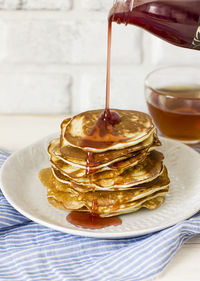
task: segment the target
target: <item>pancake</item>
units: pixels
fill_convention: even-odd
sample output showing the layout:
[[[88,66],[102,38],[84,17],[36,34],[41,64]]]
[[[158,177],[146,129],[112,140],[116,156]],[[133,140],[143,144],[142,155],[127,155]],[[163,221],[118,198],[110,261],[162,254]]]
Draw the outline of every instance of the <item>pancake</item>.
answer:
[[[161,206],[164,203],[167,192],[168,194],[169,188],[164,189],[166,190],[160,191],[146,198],[144,198],[134,202],[120,205],[118,209],[115,209],[115,207],[107,208],[100,208],[99,212],[99,216],[102,217],[108,217],[120,215],[130,213],[136,212],[142,208],[146,208],[152,210],[154,210]]]
[[[53,176],[50,169],[45,169],[40,172],[40,178],[44,185],[47,186],[48,193],[47,198],[51,204],[58,208],[70,210],[87,210],[92,211],[92,207],[94,200],[96,205],[95,212],[101,216],[110,216],[125,213],[130,211],[135,211],[143,207],[150,209],[154,209],[158,207],[164,200],[165,195],[168,190],[169,180],[166,169],[157,181],[148,185],[139,186],[132,190],[127,191],[107,192],[99,192],[79,193],[69,188],[64,191],[59,191],[58,187],[60,184]]]
[[[167,188],[169,184],[169,180],[167,170],[165,167],[164,170],[160,177],[156,180],[152,181],[152,182],[136,186],[130,190],[122,191],[99,191],[84,193],[78,192],[69,187],[67,187],[56,180],[53,175],[50,169],[45,169],[41,171],[40,176],[41,179],[46,178],[45,184],[43,179],[43,184],[55,192],[68,193],[78,196],[79,200],[90,202],[87,204],[91,207],[94,200],[98,206],[105,206],[122,203],[125,203],[140,199],[158,191]]]
[[[150,185],[150,183],[145,185],[146,184],[136,186],[133,188],[128,190],[120,191],[100,191],[84,193],[79,193],[79,200],[81,197],[81,200],[89,202],[88,204],[91,208],[93,200],[95,201],[98,206],[103,206],[114,205],[118,204],[131,202],[135,200],[137,200],[150,195],[160,190],[167,188],[169,184],[169,180],[166,168],[165,168],[162,174],[157,181],[152,181]]]
[[[66,118],[68,119],[63,120],[60,127],[61,127],[61,133],[70,121],[72,119],[70,118]]]
[[[156,147],[161,145],[160,141],[159,141],[155,130],[147,139],[140,143],[134,146],[129,147],[125,149],[117,150],[112,150],[100,153],[93,153],[93,157],[95,164],[95,168],[99,169],[119,161],[124,160],[131,157],[133,153],[138,152],[145,149],[150,150]],[[53,140],[50,144],[48,148],[48,154],[53,155],[68,164],[85,169],[86,169],[87,154],[84,150],[74,147],[67,145],[62,148],[60,144],[60,138]],[[67,123],[69,119],[65,122]]]
[[[91,190],[93,193],[93,188],[92,190],[89,186],[88,189],[84,186],[78,185],[71,182],[68,183],[70,184],[63,183],[57,180],[54,174],[49,167],[49,171],[53,174],[52,175],[55,180],[56,188],[58,191],[69,192],[76,193],[74,194],[81,193],[89,193]],[[133,186],[125,190],[133,190],[139,188],[152,188],[153,186],[157,187],[158,186],[163,186],[167,185],[169,180],[167,170],[165,166],[164,167],[162,173],[155,179],[149,182],[148,182]],[[119,192],[120,190],[120,188],[112,188],[108,190],[110,191]],[[103,190],[97,190],[94,192],[101,192],[105,190]]]
[[[135,212],[144,207],[148,209],[153,210],[157,208],[162,204],[164,203],[165,199],[165,197],[169,189],[170,188],[166,188],[165,190],[159,191],[152,195],[135,201],[134,202],[116,205],[106,206],[107,207],[98,206],[96,209],[96,214],[97,214],[101,217],[109,217],[123,214]],[[72,196],[68,193],[66,193],[64,197],[61,195],[56,195],[58,196],[53,195],[49,195],[48,198],[49,203],[55,207],[60,209],[72,211],[87,211],[92,212],[92,209],[88,207],[85,207],[85,203]]]
[[[119,175],[115,177],[107,178],[101,177],[100,179],[96,180],[92,178],[92,183],[89,177],[70,179],[67,175],[62,173],[58,169],[53,168],[53,174],[57,180],[63,183],[70,184],[70,185],[74,184],[75,188],[80,188],[80,184],[84,186],[82,190],[86,189],[87,191],[90,190],[109,190],[114,189],[125,190],[135,185],[151,181],[158,177],[162,173],[163,169],[163,154],[157,151],[153,151],[149,153],[149,154],[143,162],[133,167],[129,168]]]
[[[93,169],[93,179],[97,180],[103,178],[110,178],[121,174],[127,169],[131,167],[135,166],[146,158],[147,153],[148,152],[144,151],[139,154],[135,155],[125,160],[119,161],[121,162],[114,163],[106,167],[100,168],[99,170],[97,169]],[[53,167],[58,170],[62,173],[70,178],[75,180],[80,178],[85,179],[89,179],[86,175],[86,169],[83,169],[66,164],[59,160],[51,156],[50,161]]]
[[[163,165],[164,155],[154,149],[161,145],[158,138],[156,129],[150,116],[142,112],[127,110],[119,110],[111,111],[95,110],[82,113],[70,119],[65,119],[61,125],[61,133],[60,138],[54,139],[49,145],[48,150],[51,167],[40,171],[39,177],[43,185],[47,187],[47,198],[50,204],[59,209],[93,213],[102,217],[108,217],[137,211],[143,207],[152,210],[157,208],[164,203],[167,192],[168,193],[170,181],[168,177],[167,168]]]
[[[69,122],[65,122],[62,126],[61,143],[61,149],[69,145],[75,147],[82,148],[86,151],[90,151],[98,153],[100,152],[104,152],[108,150],[117,150],[126,148],[132,146],[134,146],[148,138],[153,132],[155,128],[153,124],[152,120],[150,116],[144,113],[136,111],[126,110],[114,110],[120,115],[121,121],[117,124],[113,126],[106,124],[104,129],[104,133],[103,137],[100,131],[99,133],[99,127],[95,127],[98,121],[102,119],[98,117],[103,113],[103,110],[95,110],[91,111],[85,112],[73,117]],[[93,130],[96,133],[91,137],[91,133]],[[87,141],[87,145],[82,145],[86,139]],[[98,146],[101,144],[101,147]]]
[[[140,162],[142,161],[146,158],[148,151],[144,150],[139,152],[135,153],[129,155],[130,157],[124,160],[110,164],[107,166],[100,168],[96,167],[92,169],[93,173],[93,179],[108,178],[110,178],[118,175],[122,173],[127,169],[136,165]],[[50,161],[53,167],[69,177],[76,180],[76,178],[87,178],[86,173],[86,168],[88,167],[81,168],[68,164],[60,159],[60,158],[56,157],[54,153],[50,153]]]

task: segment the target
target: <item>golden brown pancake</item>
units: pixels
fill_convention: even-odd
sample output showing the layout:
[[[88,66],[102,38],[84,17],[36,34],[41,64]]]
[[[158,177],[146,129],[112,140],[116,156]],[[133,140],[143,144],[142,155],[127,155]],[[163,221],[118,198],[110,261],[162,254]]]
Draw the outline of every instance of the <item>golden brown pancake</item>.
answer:
[[[57,180],[53,172],[54,171],[49,168],[48,169],[52,171],[51,172],[55,180],[56,188],[58,191],[69,192],[76,193],[74,194],[81,193],[89,193],[90,191],[94,192],[93,191],[89,186],[87,190],[85,186],[78,185],[73,183],[69,181],[69,184],[63,183]],[[149,182],[148,182],[133,186],[125,190],[132,190],[138,188],[152,188],[152,186],[164,186],[169,180],[167,170],[165,166],[164,167],[162,173],[155,179]],[[116,188],[112,188],[108,191],[112,191],[117,192],[121,190],[117,188]],[[97,190],[96,192],[102,192],[105,190],[101,190],[99,191]]]
[[[59,209],[70,210],[95,213],[102,217],[116,216],[116,215],[134,212],[144,207],[151,210],[158,208],[165,201],[165,197],[169,189],[169,180],[167,170],[163,163],[164,157],[162,153],[154,150],[154,148],[161,145],[154,125],[150,116],[142,112],[121,110],[115,110],[120,116],[120,123],[116,122],[114,125],[102,115],[103,110],[95,110],[82,113],[70,119],[65,119],[61,125],[61,136],[53,141],[49,144],[48,151],[50,158],[51,167],[41,171],[39,175],[41,181],[47,188],[47,198],[50,204]],[[114,118],[119,118],[115,113]]]
[[[124,160],[110,164],[110,165],[100,168],[94,168],[92,169],[93,173],[93,179],[108,178],[110,178],[118,175],[122,173],[127,169],[136,165],[142,161],[146,158],[148,151],[144,150],[136,153],[133,153],[130,157]],[[52,153],[50,156],[50,161],[53,167],[58,170],[65,175],[66,175],[70,178],[76,180],[76,178],[87,178],[86,173],[86,166],[84,169],[67,163],[61,160]]]
[[[136,111],[126,110],[113,110],[120,115],[121,120],[118,124],[114,125],[114,129],[117,134],[113,134],[113,141],[106,141],[106,135],[104,146],[99,148],[94,146],[84,146],[84,150],[88,151],[97,152],[103,152],[109,150],[116,150],[123,149],[128,147],[133,146],[143,141],[151,135],[155,128],[153,124],[152,120],[150,116],[144,113]],[[61,135],[61,149],[69,145],[74,147],[83,148],[83,142],[90,134],[96,124],[99,117],[103,112],[103,110],[94,110],[92,111],[85,112],[73,117],[70,121],[62,126],[63,131]],[[97,142],[102,141],[102,135],[101,137],[97,134],[93,140],[93,143]]]
[[[45,169],[41,171],[39,176],[43,184],[47,187],[48,193],[47,198],[51,204],[58,208],[70,210],[87,210],[92,211],[93,200],[96,206],[95,212],[101,216],[110,216],[125,213],[130,211],[135,211],[143,207],[154,209],[158,207],[164,201],[164,197],[168,190],[169,181],[166,168],[158,181],[153,183],[148,186],[146,185],[135,187],[135,189],[126,191],[104,192],[98,192],[81,193],[75,192],[70,188],[64,191],[60,191],[57,189],[60,184],[53,176],[50,169]]]
[[[131,213],[135,212],[144,207],[148,209],[153,210],[157,208],[162,204],[164,203],[166,194],[168,193],[169,188],[166,188],[166,189],[162,191],[158,191],[157,193],[153,194],[152,195],[130,203],[122,204],[121,204],[117,206],[113,205],[106,207],[97,207],[96,212],[100,217],[108,217],[125,214],[127,213]],[[88,207],[89,208],[85,207],[84,202],[79,201],[75,198],[70,195],[71,194],[67,194],[65,195],[65,199],[64,201],[62,196],[60,197],[48,196],[48,200],[50,204],[51,204],[55,207],[60,209],[72,211],[76,210],[77,211],[87,211],[92,212],[92,209]]]
[[[117,150],[112,150],[100,153],[93,153],[93,157],[95,164],[95,169],[103,168],[111,164],[131,157],[134,153],[138,153],[145,149],[149,150],[161,145],[160,141],[159,141],[155,130],[146,140],[134,146],[129,147],[125,149]],[[68,145],[62,148],[60,146],[60,142],[59,138],[54,140],[50,144],[48,148],[48,153],[57,157],[64,162],[71,165],[86,169],[87,154],[84,150],[74,147]],[[66,124],[69,121],[67,120]]]
[[[96,180],[94,179],[91,181],[89,177],[79,178],[74,179],[70,178],[65,174],[61,173],[58,169],[53,168],[53,173],[57,180],[61,182],[69,185],[74,184],[75,188],[78,186],[79,189],[82,184],[84,186],[82,190],[86,189],[87,191],[90,190],[110,190],[116,188],[120,190],[125,190],[135,185],[151,181],[156,178],[162,173],[163,169],[163,154],[156,151],[152,151],[143,162],[133,167],[129,168],[119,175],[115,177],[107,178],[102,177]]]

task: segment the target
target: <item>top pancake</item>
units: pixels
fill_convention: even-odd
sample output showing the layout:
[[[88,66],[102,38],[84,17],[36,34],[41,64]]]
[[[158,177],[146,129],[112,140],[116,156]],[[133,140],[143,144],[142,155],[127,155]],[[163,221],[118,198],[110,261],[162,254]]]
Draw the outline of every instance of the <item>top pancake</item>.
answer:
[[[143,141],[151,135],[155,128],[153,124],[152,120],[150,116],[144,113],[136,111],[126,110],[113,110],[120,115],[120,122],[115,125],[111,125],[106,127],[106,133],[104,138],[100,135],[97,128],[95,128],[97,122],[99,117],[103,112],[103,110],[95,110],[82,113],[74,117],[70,120],[65,120],[61,127],[61,150],[66,146],[71,145],[71,146],[81,148],[87,151],[98,152],[96,153],[103,152],[109,150],[117,150],[126,148],[132,146],[136,145]],[[91,134],[92,130],[96,130],[95,136],[96,137],[92,136],[92,142],[86,145],[83,145],[84,140],[89,139]],[[101,146],[97,146],[96,143],[101,143]]]

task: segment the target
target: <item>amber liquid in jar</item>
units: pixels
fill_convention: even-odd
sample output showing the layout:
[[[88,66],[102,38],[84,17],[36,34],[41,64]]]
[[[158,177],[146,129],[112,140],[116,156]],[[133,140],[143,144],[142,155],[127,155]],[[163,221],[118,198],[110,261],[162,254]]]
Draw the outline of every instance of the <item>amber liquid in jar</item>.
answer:
[[[157,127],[164,136],[175,139],[180,140],[187,143],[194,143],[200,141],[200,86],[193,85],[189,86],[181,85],[176,85],[158,89],[150,92],[147,102],[149,111],[152,116]]]

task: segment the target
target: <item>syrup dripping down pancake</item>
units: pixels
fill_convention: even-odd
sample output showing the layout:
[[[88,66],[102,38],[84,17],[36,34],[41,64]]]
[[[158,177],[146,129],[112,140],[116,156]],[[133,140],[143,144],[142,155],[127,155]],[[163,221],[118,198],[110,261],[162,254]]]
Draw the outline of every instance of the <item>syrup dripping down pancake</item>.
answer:
[[[120,161],[98,170],[98,168],[94,169],[93,170],[93,179],[97,180],[98,179],[105,178],[109,178],[122,174],[125,170],[138,164],[139,162],[144,161],[147,155],[147,151],[142,151],[142,152],[136,155],[130,155],[130,158]],[[66,164],[54,157],[50,157],[50,161],[53,167],[58,170],[62,173],[70,178],[75,180],[79,178],[84,179],[88,179],[87,175],[86,174],[86,169],[83,169]]]
[[[123,149],[128,147],[133,146],[143,141],[152,134],[155,128],[153,124],[152,120],[150,116],[144,113],[135,111],[127,110],[114,110],[120,117],[120,122],[112,127],[114,132],[109,138],[105,138],[107,133],[105,129],[105,137],[96,133],[95,138],[92,135],[92,145],[89,144],[91,131],[94,129],[99,117],[103,112],[103,110],[96,110],[92,111],[85,112],[73,117],[69,122],[62,127],[63,132],[62,134],[61,149],[68,145],[75,147],[82,148],[86,151],[98,152],[103,152],[109,150],[116,150]],[[88,141],[88,145],[83,147],[83,141],[87,139]],[[101,147],[96,146],[95,144],[101,143]]]
[[[89,178],[85,177],[86,178],[76,178],[76,180],[70,178],[62,173],[58,169],[53,168],[53,172],[58,181],[75,186],[74,188],[80,188],[84,193],[84,188],[88,193],[88,190],[109,190],[114,189],[125,190],[135,185],[151,181],[156,178],[162,173],[163,169],[163,155],[159,152],[153,151],[149,153],[149,154],[143,162],[133,167],[129,168],[119,175],[115,177],[107,178],[93,179],[91,183]],[[82,189],[81,187],[82,184]]]
[[[94,199],[96,203],[96,213],[101,216],[110,216],[125,213],[130,211],[135,211],[143,207],[151,209],[155,209],[164,201],[164,197],[168,190],[169,180],[166,168],[165,168],[161,176],[157,180],[150,183],[141,185],[136,187],[132,190],[124,191],[106,191],[102,192],[100,191],[84,193],[77,192],[70,188],[68,188],[59,182],[55,179],[50,169],[45,169],[40,172],[39,176],[41,181],[47,188],[48,192],[47,197],[50,203],[54,206],[58,208],[70,210],[77,210],[81,211],[88,210],[91,212]],[[61,185],[63,185],[63,190],[66,191],[61,191]]]
[[[47,200],[56,208],[81,212],[88,212],[104,217],[110,217],[122,214],[134,212],[144,207],[151,210],[158,208],[165,201],[165,197],[169,189],[169,180],[167,170],[163,163],[163,154],[153,149],[161,145],[157,135],[155,127],[150,116],[142,112],[117,110],[113,112],[109,121],[104,119],[105,115],[102,114],[102,110],[95,110],[86,112],[69,119],[64,120],[61,125],[61,136],[50,143],[48,149],[50,160],[51,168],[45,169],[41,171],[39,176],[41,181],[47,188]]]
[[[59,191],[67,192],[71,192],[75,194],[82,193],[87,193],[92,192],[93,194],[94,190],[89,187],[88,188],[84,186],[84,188],[83,190],[83,186],[78,185],[73,183],[69,181],[68,184],[64,183],[60,181],[56,178],[54,173],[52,169],[48,168],[51,172],[53,176],[56,181],[56,189]],[[156,178],[154,180],[144,183],[133,186],[132,186],[129,188],[125,189],[127,191],[129,190],[133,190],[137,188],[152,188],[152,186],[163,185],[164,185],[166,181],[165,178],[169,179],[168,178],[168,175],[166,167],[164,165],[162,173]],[[112,188],[108,190],[110,191],[117,192],[122,190],[123,192],[125,190],[123,189],[117,188]],[[105,189],[97,189],[95,192],[106,192]]]
[[[110,178],[118,175],[122,173],[127,169],[136,165],[140,162],[144,161],[146,157],[148,152],[147,149],[131,154],[127,155],[127,159],[119,161],[108,165],[101,168],[95,167],[92,169],[93,179],[108,178]],[[53,167],[58,170],[65,175],[69,176],[68,177],[76,180],[76,178],[87,178],[86,171],[87,167],[81,168],[67,163],[62,160],[56,156],[53,152],[49,150],[50,156],[50,161]]]
[[[145,149],[149,150],[161,145],[159,141],[155,130],[147,139],[140,143],[134,146],[129,147],[125,149],[117,150],[112,150],[100,153],[93,153],[93,156],[95,164],[95,168],[99,169],[107,166],[116,162],[123,160],[130,157],[135,153]],[[74,147],[68,145],[63,147],[60,144],[60,138],[53,140],[50,144],[48,148],[48,153],[58,158],[67,164],[85,169],[87,165],[86,160],[87,162],[87,154],[84,150]]]

